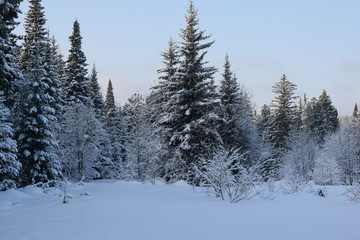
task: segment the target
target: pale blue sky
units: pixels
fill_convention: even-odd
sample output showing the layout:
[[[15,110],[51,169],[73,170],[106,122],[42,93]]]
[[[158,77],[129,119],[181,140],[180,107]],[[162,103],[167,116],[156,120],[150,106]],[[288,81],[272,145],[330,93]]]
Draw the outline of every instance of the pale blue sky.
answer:
[[[359,102],[360,72],[360,1],[354,0],[225,0],[222,1],[194,0],[195,6],[199,9],[200,27],[210,33],[215,43],[209,50],[206,60],[221,71],[225,54],[229,54],[233,69],[237,74],[239,80],[253,95],[253,99],[258,108],[265,103],[269,103],[273,98],[272,87],[280,78],[283,73],[287,74],[289,80],[298,85],[297,95],[307,94],[309,98],[320,95],[323,89],[327,91],[341,115],[351,114],[355,102]],[[72,24],[75,18],[79,19],[83,40],[83,48],[90,66],[95,62],[99,73],[99,80],[104,92],[109,78],[113,81],[116,100],[122,104],[135,92],[146,94],[157,79],[156,69],[161,66],[160,52],[166,49],[169,37],[179,40],[179,29],[185,26],[185,16],[188,0],[60,0],[43,0],[49,28],[60,44],[63,54],[67,55],[69,47],[68,38],[72,31]],[[23,13],[27,11],[26,3],[22,3]],[[22,31],[20,26],[18,32]]]

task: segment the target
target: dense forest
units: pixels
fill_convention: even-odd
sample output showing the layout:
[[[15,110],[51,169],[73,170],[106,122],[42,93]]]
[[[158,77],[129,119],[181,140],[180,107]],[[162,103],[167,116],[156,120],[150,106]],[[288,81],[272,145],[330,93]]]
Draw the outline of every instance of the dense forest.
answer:
[[[66,60],[60,52],[59,45],[46,27],[45,11],[40,0],[29,0],[29,8],[24,21],[25,34],[19,37],[12,32],[18,24],[19,6],[22,0],[0,0],[0,190],[4,190],[33,184],[40,187],[54,186],[66,180],[73,181],[100,179],[120,179],[128,181],[152,182],[160,178],[168,182],[184,180],[191,184],[209,187],[217,197],[227,195],[235,202],[241,200],[255,183],[282,180],[288,184],[289,191],[294,191],[311,180],[320,185],[340,184],[354,186],[353,191],[360,193],[360,111],[355,103],[353,116],[339,118],[337,111],[325,89],[318,97],[295,96],[297,85],[289,80],[285,74],[274,80],[274,100],[257,111],[247,90],[237,79],[231,67],[230,57],[224,53],[224,65],[218,69],[206,60],[206,55],[214,43],[200,26],[195,5],[190,1],[186,15],[186,27],[179,30],[179,39],[170,38],[167,46],[161,54],[163,65],[158,70],[158,80],[148,96],[133,94],[124,105],[120,106],[115,102],[112,83],[109,79],[105,100],[101,93],[95,65],[88,67],[86,56],[82,49],[82,39],[79,22],[75,19],[70,40],[71,46]],[[214,73],[221,71],[221,79],[214,79]]]

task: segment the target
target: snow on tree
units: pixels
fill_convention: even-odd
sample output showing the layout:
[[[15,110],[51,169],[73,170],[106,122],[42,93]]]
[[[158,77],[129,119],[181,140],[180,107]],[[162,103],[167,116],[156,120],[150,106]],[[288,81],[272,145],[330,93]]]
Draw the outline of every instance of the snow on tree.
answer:
[[[79,181],[83,177],[87,179],[105,178],[114,177],[114,164],[104,151],[104,147],[110,144],[108,141],[108,136],[103,127],[103,125],[95,116],[94,110],[84,105],[81,101],[68,105],[67,111],[63,115],[62,120],[59,124],[58,131],[55,136],[59,142],[59,147],[57,150],[62,167],[64,176],[70,180]]]
[[[73,26],[73,30],[72,34],[69,38],[71,45],[65,71],[66,73],[65,82],[66,80],[65,89],[67,96],[67,100],[74,102],[78,100],[82,102],[86,105],[91,104],[89,99],[90,95],[90,82],[87,76],[86,62],[86,58],[84,53],[82,50],[82,37],[80,33],[80,27],[79,22],[75,19]]]
[[[104,104],[104,108],[106,117],[106,130],[108,131],[111,143],[112,153],[112,158],[115,163],[121,168],[122,162],[125,161],[126,155],[126,150],[124,146],[125,142],[126,132],[126,124],[123,113],[120,108],[116,106],[113,90],[112,84],[111,80],[109,80]]]
[[[19,150],[18,157],[22,164],[21,176],[21,180],[24,185],[36,183],[46,183],[61,177],[61,168],[53,149],[57,145],[53,138],[52,130],[50,126],[50,121],[55,121],[58,108],[58,91],[56,83],[56,79],[52,74],[50,66],[51,62],[47,62],[48,58],[49,48],[47,33],[44,27],[46,21],[40,0],[30,0],[29,10],[25,19],[25,31],[24,42],[20,62],[26,80],[21,89],[20,103],[17,106],[18,115],[16,121],[16,132]]]
[[[246,160],[243,155],[237,151],[219,148],[210,159],[203,159],[201,167],[194,166],[196,172],[201,180],[201,185],[207,188],[208,193],[219,197],[223,200],[228,198],[231,202],[236,203],[248,197],[252,190],[255,182],[259,180],[258,169],[259,171],[259,165],[254,165],[249,168],[245,167],[246,163]]]
[[[336,162],[340,169],[340,173],[339,176],[342,183],[351,185],[360,179],[360,129],[355,126],[351,125],[344,125],[335,133],[329,136],[325,143],[323,148],[325,152],[333,158],[334,158]]]
[[[61,88],[62,90],[65,86],[65,71],[66,63],[65,63],[63,54],[61,53],[59,45],[56,40],[54,36],[52,36],[51,41],[51,56],[53,57],[52,61],[53,61],[57,72],[59,76]]]
[[[309,132],[301,131],[295,131],[290,138],[288,144],[288,149],[285,153],[283,157],[283,167],[282,167],[284,179],[286,180],[292,189],[290,191],[296,191],[297,187],[306,183],[312,180],[314,169],[316,156],[319,148],[316,142]]]
[[[326,135],[330,133],[334,133],[339,127],[339,124],[338,113],[336,109],[332,104],[332,102],[330,98],[327,94],[325,90],[323,90],[322,94],[319,96],[318,101],[321,117],[323,121],[323,123],[318,127],[320,127],[318,131],[319,131],[320,142],[323,142]]]
[[[20,11],[19,6],[22,0],[4,0],[0,7],[0,88],[3,93],[3,104],[7,107],[11,109],[14,105],[15,101],[14,97],[17,90],[18,81],[22,81],[22,76],[16,64],[17,63],[15,50],[16,48],[11,40],[14,38],[14,34],[12,32],[17,25],[16,19]]]
[[[16,188],[16,181],[15,181],[18,176],[20,171],[21,165],[17,158],[17,144],[13,137],[13,130],[12,125],[9,120],[10,110],[4,105],[4,101],[3,92],[0,91],[0,191],[7,190],[11,188]]]
[[[223,120],[219,130],[221,136],[225,147],[231,149],[238,149],[250,159],[255,154],[258,143],[257,133],[253,122],[252,115],[253,110],[248,95],[244,89],[240,89],[236,76],[231,72],[231,66],[228,55],[226,54],[224,66],[224,74],[223,72],[219,88],[221,104],[220,109],[220,115]]]
[[[358,106],[356,102],[354,106],[353,115],[352,115],[355,119],[357,117],[358,113]]]
[[[274,147],[278,158],[286,151],[288,139],[292,130],[293,130],[295,118],[296,118],[295,104],[294,99],[297,99],[294,95],[294,91],[296,90],[296,85],[287,80],[286,74],[282,75],[282,76],[280,81],[276,83],[273,87],[273,93],[277,94],[272,102],[271,106],[273,109],[273,122],[271,134],[271,142]]]
[[[326,135],[333,133],[338,129],[339,125],[338,114],[336,108],[332,104],[330,97],[327,95],[325,89],[318,99],[314,98],[307,104],[305,105],[304,110],[301,117],[303,123],[302,128],[312,133],[314,137],[316,137],[318,142],[322,144],[324,143]]]
[[[157,85],[153,87],[149,97],[148,96],[148,101],[151,102],[152,114],[151,118],[157,126],[162,126],[167,124],[168,120],[165,116],[167,111],[168,106],[168,102],[175,93],[177,89],[175,88],[178,84],[176,76],[179,60],[178,48],[175,42],[170,37],[167,50],[161,53],[161,55],[163,58],[163,66],[158,69],[159,77],[158,76],[159,81]],[[165,141],[169,141],[169,135],[166,139]]]
[[[160,146],[158,137],[154,135],[152,126],[149,120],[147,109],[147,106],[141,94],[134,94],[128,100],[123,109],[127,125],[128,123],[125,145],[126,149],[125,172],[130,179],[142,181],[143,182],[147,180],[154,181],[158,174],[159,158]]]
[[[95,111],[95,112],[97,116],[100,121],[105,121],[105,106],[103,98],[102,98],[100,86],[98,82],[98,80],[96,68],[94,63],[90,77],[90,87],[89,91],[90,95],[89,96],[92,101]]]
[[[177,90],[171,95],[166,107],[167,112],[164,117],[167,121],[166,127],[170,130],[170,144],[178,154],[176,156],[175,162],[183,162],[185,168],[181,170],[177,169],[180,174],[178,178],[187,179],[192,182],[194,177],[192,165],[200,163],[200,157],[210,153],[215,147],[223,143],[217,129],[219,118],[214,112],[219,103],[218,95],[215,90],[213,75],[217,70],[213,67],[206,67],[207,62],[204,60],[207,50],[214,42],[201,43],[210,37],[206,36],[204,31],[200,31],[197,26],[199,21],[197,17],[197,11],[191,1],[190,3],[186,17],[186,27],[182,29],[180,36],[183,40],[180,44],[179,51],[180,58],[179,63],[179,67],[176,74],[177,84],[173,88]]]

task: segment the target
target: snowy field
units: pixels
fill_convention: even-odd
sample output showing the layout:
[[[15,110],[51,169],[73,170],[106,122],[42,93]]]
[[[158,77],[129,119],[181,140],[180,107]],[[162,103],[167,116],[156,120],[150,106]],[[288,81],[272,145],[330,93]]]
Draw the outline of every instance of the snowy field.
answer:
[[[294,240],[298,239],[307,240],[360,240],[360,204],[347,201],[344,195],[345,187],[327,187],[327,196],[323,198],[307,192],[297,193],[288,195],[277,193],[274,200],[264,199],[257,197],[235,204],[207,196],[199,189],[194,190],[191,186],[181,183],[170,185],[159,183],[155,185],[131,182],[95,181],[84,185],[72,184],[68,186],[68,192],[73,196],[68,204],[62,204],[59,196],[60,191],[53,190],[46,193],[33,187],[27,187],[23,189],[0,192],[0,239],[5,240],[89,240],[93,239],[102,240],[167,240],[212,239],[221,240],[234,239],[257,240]]]

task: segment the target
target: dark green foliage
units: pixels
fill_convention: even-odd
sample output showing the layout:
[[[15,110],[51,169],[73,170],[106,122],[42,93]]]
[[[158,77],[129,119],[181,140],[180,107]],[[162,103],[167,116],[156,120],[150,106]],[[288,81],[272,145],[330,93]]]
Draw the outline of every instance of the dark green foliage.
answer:
[[[317,139],[318,143],[322,144],[325,142],[325,138],[328,134],[333,133],[339,128],[339,124],[338,115],[336,108],[332,104],[332,102],[329,96],[327,95],[325,89],[318,99],[314,98],[306,105],[302,114],[302,121],[303,123],[302,128],[307,131],[311,132],[312,136]]]
[[[237,149],[247,157],[254,156],[257,143],[257,134],[252,119],[252,112],[253,110],[247,94],[244,89],[240,89],[235,74],[232,73],[228,56],[226,54],[225,60],[223,77],[221,81],[219,90],[221,103],[220,111],[220,115],[223,120],[220,128],[220,132],[225,148],[232,149]]]
[[[271,133],[271,142],[276,151],[277,156],[281,156],[287,148],[287,142],[291,132],[294,128],[294,125],[296,117],[296,107],[294,101],[297,98],[294,96],[294,92],[296,89],[296,85],[291,82],[287,80],[285,73],[277,83],[273,87],[273,91],[276,95],[275,100],[272,101],[273,115],[273,123]]]
[[[66,63],[66,84],[65,88],[67,100],[74,102],[78,100],[82,102],[86,105],[90,104],[89,96],[90,98],[90,83],[88,77],[87,79],[86,58],[84,53],[82,50],[82,37],[80,33],[80,27],[79,22],[75,19],[73,26],[73,30],[72,34],[69,38],[71,45],[67,62]]]
[[[105,115],[105,106],[104,101],[101,94],[101,90],[98,81],[97,73],[96,68],[94,63],[90,77],[90,92],[89,90],[90,95],[91,96],[89,96],[92,101],[95,111],[96,115],[99,120],[104,121]]]

